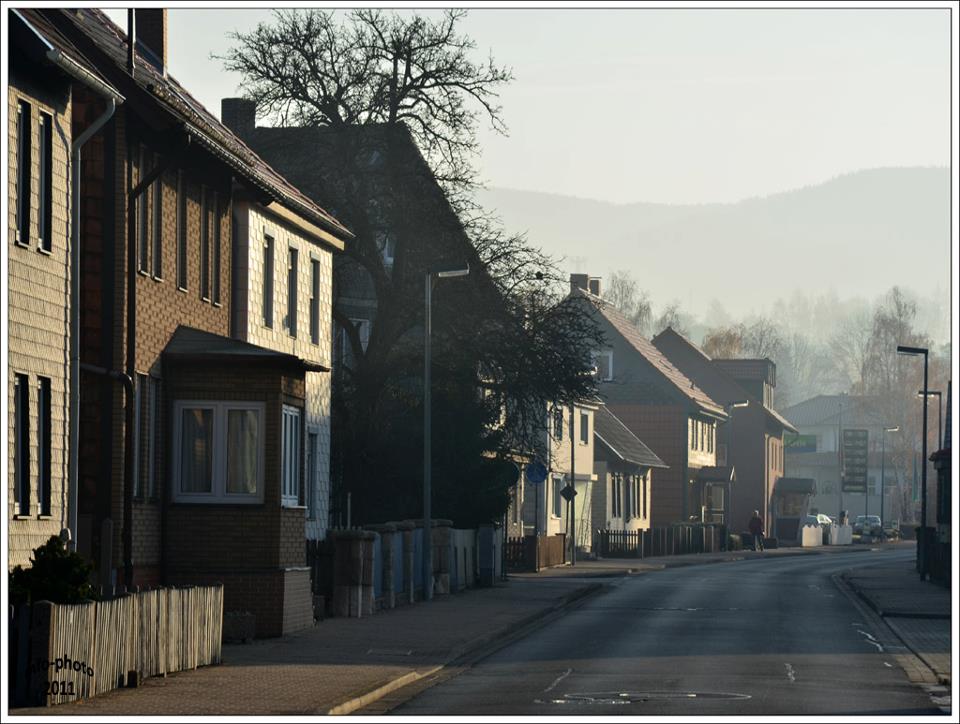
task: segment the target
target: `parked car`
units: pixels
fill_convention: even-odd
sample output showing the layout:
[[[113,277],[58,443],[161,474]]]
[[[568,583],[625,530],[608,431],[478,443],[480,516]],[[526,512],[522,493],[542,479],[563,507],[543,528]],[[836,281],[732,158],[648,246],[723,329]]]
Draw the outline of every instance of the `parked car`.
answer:
[[[853,533],[857,535],[861,535],[880,536],[882,532],[882,524],[879,516],[875,515],[859,515],[855,520],[853,528]]]
[[[826,526],[834,524],[835,521],[829,516],[825,514],[819,513],[816,516],[819,523]]]

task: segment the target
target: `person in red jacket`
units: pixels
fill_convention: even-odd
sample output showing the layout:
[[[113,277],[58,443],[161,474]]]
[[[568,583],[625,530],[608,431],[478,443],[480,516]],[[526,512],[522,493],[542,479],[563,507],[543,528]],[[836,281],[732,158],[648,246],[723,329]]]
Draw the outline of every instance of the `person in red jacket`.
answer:
[[[748,524],[748,529],[753,538],[753,550],[763,551],[763,545],[764,531],[763,522],[759,515],[759,511],[755,510]]]

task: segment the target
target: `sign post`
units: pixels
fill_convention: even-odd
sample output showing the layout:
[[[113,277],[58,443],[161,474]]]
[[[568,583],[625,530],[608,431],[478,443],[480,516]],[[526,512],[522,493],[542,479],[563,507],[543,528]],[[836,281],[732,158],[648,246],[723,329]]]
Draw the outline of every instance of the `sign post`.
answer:
[[[867,494],[867,475],[868,431],[864,429],[844,429],[842,438],[843,450],[843,463],[842,492],[847,493],[860,493]]]

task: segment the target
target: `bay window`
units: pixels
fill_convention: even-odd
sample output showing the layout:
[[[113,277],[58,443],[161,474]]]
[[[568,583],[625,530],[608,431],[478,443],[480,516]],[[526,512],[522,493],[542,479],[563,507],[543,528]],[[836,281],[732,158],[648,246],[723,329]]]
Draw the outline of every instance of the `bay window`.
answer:
[[[174,498],[176,502],[217,503],[257,503],[263,501],[264,404],[256,402],[178,401],[174,404]]]

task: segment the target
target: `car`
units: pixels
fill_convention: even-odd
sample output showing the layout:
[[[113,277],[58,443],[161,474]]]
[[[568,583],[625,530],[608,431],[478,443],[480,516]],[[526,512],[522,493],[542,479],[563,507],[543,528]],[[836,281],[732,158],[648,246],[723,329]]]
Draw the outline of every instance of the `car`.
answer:
[[[879,516],[875,515],[861,515],[856,518],[853,527],[853,534],[879,536],[882,534],[882,524]]]

